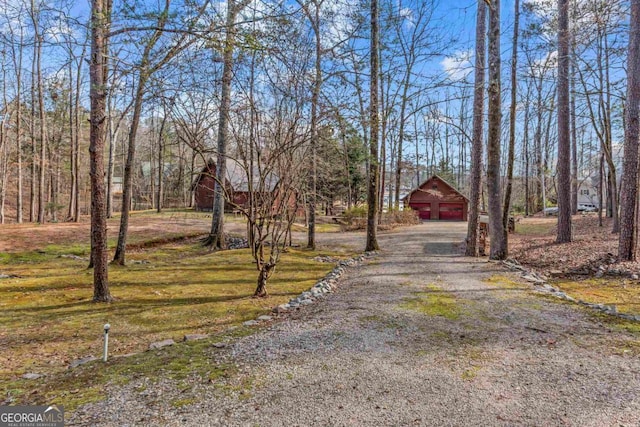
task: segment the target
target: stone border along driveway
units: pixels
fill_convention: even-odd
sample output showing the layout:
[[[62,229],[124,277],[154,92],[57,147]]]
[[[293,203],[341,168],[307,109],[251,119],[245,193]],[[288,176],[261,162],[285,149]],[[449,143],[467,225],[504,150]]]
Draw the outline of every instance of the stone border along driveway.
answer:
[[[544,294],[553,296],[563,300],[579,304],[584,306],[612,316],[627,320],[636,321],[640,321],[640,315],[636,315],[618,312],[616,306],[612,304],[604,304],[592,303],[579,299],[574,298],[568,295],[564,292],[548,284],[546,277],[535,272],[527,270],[519,264],[517,260],[509,259],[501,262],[511,271],[516,271],[520,272],[520,277],[528,282],[532,283],[536,287],[534,291]]]
[[[492,274],[506,274],[502,265],[460,256],[458,247],[465,235],[466,223],[427,223],[380,235],[381,253],[374,259],[344,272],[339,290],[313,304],[289,312],[281,321],[268,323],[252,334],[209,352],[217,364],[235,366],[235,373],[210,381],[196,376],[176,382],[158,378],[139,378],[124,386],[109,386],[107,400],[86,405],[73,414],[70,425],[126,426],[143,425],[182,426],[539,426],[640,426],[640,343],[637,336],[608,326],[578,307],[537,296],[527,285],[487,283]]]

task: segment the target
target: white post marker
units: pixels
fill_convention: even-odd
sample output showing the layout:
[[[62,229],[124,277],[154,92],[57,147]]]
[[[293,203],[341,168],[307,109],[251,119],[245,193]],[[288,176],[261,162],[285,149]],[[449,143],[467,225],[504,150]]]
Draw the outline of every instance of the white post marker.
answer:
[[[110,323],[109,325],[108,323],[104,325],[104,342],[103,357],[103,361],[106,362],[108,358],[108,341],[109,337]]]

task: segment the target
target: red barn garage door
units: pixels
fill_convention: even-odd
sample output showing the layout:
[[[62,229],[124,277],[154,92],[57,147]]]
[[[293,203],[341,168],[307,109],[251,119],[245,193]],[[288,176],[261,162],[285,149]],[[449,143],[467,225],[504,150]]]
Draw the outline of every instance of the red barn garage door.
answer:
[[[463,203],[440,203],[439,208],[439,218],[442,220],[454,220],[463,221]]]
[[[430,203],[411,203],[410,206],[413,209],[417,211],[420,219],[427,220],[431,219],[431,207]]]

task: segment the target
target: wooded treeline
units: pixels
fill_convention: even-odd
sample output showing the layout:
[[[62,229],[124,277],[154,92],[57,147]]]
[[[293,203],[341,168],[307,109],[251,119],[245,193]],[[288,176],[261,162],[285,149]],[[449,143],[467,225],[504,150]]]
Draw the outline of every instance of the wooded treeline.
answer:
[[[287,177],[305,207],[311,248],[316,214],[340,202],[347,207],[366,202],[372,169],[377,172],[377,213],[400,206],[402,196],[432,174],[438,174],[478,201],[480,211],[492,207],[495,230],[509,212],[534,213],[558,203],[561,221],[566,223],[566,212],[576,212],[582,195],[614,220],[614,232],[620,228],[620,204],[626,197],[622,167],[625,126],[633,125],[635,110],[627,104],[635,86],[626,84],[633,63],[629,35],[633,0],[523,0],[507,6],[494,1],[458,7],[433,0],[392,1],[300,0],[288,2],[249,0],[215,2],[188,0],[92,2],[90,9],[69,1],[3,0],[0,18],[2,109],[0,132],[0,222],[78,221],[80,215],[88,214],[91,201],[89,144],[90,126],[90,65],[95,62],[95,24],[104,25],[104,118],[106,135],[103,149],[106,215],[121,211],[121,229],[116,260],[124,264],[128,209],[193,206],[192,181],[209,159],[234,159],[246,172],[264,177],[270,172]],[[474,23],[477,11],[487,6],[488,44],[478,47]],[[480,74],[477,52],[488,51],[488,60]],[[487,136],[480,125],[487,117],[480,107],[488,102]],[[494,257],[507,256],[505,245]],[[212,223],[212,238],[221,225]],[[488,83],[475,84],[486,73]],[[370,134],[375,117],[377,133]]]

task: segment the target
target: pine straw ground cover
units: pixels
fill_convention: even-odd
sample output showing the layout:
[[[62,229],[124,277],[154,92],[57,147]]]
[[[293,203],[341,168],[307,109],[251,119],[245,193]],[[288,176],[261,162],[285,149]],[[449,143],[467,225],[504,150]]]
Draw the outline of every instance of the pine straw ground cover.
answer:
[[[207,355],[213,341],[223,339],[231,327],[262,314],[307,289],[333,268],[333,264],[319,263],[312,259],[318,256],[346,256],[346,253],[310,251],[292,249],[285,254],[268,286],[270,296],[264,300],[251,298],[255,289],[257,274],[249,250],[234,250],[212,253],[200,247],[195,238],[148,247],[138,236],[139,249],[131,253],[127,267],[111,266],[109,274],[111,293],[117,299],[111,304],[92,304],[92,271],[86,268],[89,249],[86,243],[59,244],[39,250],[0,254],[0,273],[17,277],[0,279],[0,403],[58,403],[70,408],[100,397],[103,384],[110,382],[125,382],[138,375],[179,377],[203,369],[207,376],[222,375],[226,368],[214,366]],[[193,343],[179,344],[159,354],[145,351],[150,343],[170,338],[179,341],[184,335],[196,333],[215,335],[207,344]],[[113,358],[105,365],[95,362],[70,370],[66,369],[71,361],[88,356],[101,357],[103,326],[106,322],[111,324],[110,353]],[[45,375],[37,380],[22,379],[25,372]],[[162,241],[164,232],[156,230],[155,241]],[[247,333],[245,329],[239,328],[231,334]],[[141,353],[130,357],[113,357]]]
[[[517,260],[526,267],[550,277],[550,282],[571,296],[588,302],[616,306],[619,312],[640,314],[640,281],[631,278],[631,274],[640,274],[640,262],[613,264],[618,249],[618,235],[611,233],[611,219],[604,218],[603,227],[599,227],[597,214],[588,214],[573,216],[573,242],[564,244],[555,244],[557,217],[534,217],[521,219],[516,226],[516,232],[509,236],[510,257]],[[625,275],[605,275],[599,278],[594,276],[601,266],[624,271]]]
[[[185,237],[205,234],[211,225],[211,214],[189,210],[173,210],[169,209],[159,213],[153,210],[135,211],[130,212],[128,244],[134,246],[141,244],[150,244],[159,239],[163,241]],[[5,224],[0,227],[0,252],[14,252],[43,250],[49,245],[54,247],[61,244],[66,247],[71,244],[83,245],[88,244],[90,225],[88,216],[81,216],[79,223],[41,223]],[[108,238],[110,247],[115,247],[119,228],[120,215],[116,214],[113,218],[108,220]],[[240,219],[229,215],[225,220],[227,224],[235,226],[240,230]]]

